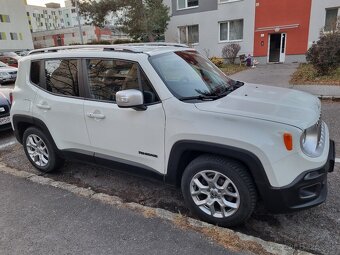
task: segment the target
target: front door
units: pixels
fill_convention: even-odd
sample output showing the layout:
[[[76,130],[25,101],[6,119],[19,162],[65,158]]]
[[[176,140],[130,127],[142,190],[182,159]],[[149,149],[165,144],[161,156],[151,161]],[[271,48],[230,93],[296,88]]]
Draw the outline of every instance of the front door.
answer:
[[[164,149],[165,115],[162,105],[151,85],[137,63],[123,60],[107,59],[87,59],[86,62],[86,70],[85,74],[88,78],[88,88],[89,100],[85,100],[84,107],[84,116],[89,134],[91,144],[97,160],[109,160],[132,165],[149,170],[164,173]],[[129,108],[127,109],[119,108],[115,102],[115,95],[118,90],[137,89],[142,90],[145,104],[148,105],[146,110],[142,111]]]
[[[285,61],[286,49],[286,33],[281,33],[279,34],[270,34],[269,41],[269,62],[276,63],[282,63]]]

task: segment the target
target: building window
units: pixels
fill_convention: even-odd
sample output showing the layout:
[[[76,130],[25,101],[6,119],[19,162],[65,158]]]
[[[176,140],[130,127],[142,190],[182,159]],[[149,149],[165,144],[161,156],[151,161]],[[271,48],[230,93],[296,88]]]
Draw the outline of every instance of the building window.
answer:
[[[243,38],[243,20],[231,20],[233,21],[221,22],[219,23],[220,29],[220,36],[219,40],[222,41],[233,41],[242,40]]]
[[[70,26],[70,22],[67,22],[67,25]]]
[[[5,23],[10,23],[10,19],[9,15],[4,15],[0,14],[0,22]]]
[[[197,25],[193,25],[189,26],[185,26],[179,27],[179,33],[180,43],[187,44],[195,44],[199,43],[199,26]]]
[[[29,12],[27,12],[27,16],[30,16]]]
[[[177,0],[177,8],[178,10],[183,9],[198,7],[199,5],[199,0]]]
[[[71,9],[71,13],[75,13],[75,9]]]
[[[18,40],[18,34],[16,33],[10,33],[11,40]]]
[[[69,14],[66,14],[67,19],[69,16]]]
[[[7,39],[6,34],[5,32],[0,32],[0,40],[6,40]]]
[[[22,40],[23,40],[23,34],[21,33],[19,33],[19,39]]]
[[[338,8],[334,8],[336,9],[327,9],[326,12],[325,28],[323,29],[326,31],[332,31],[336,30],[338,21]]]
[[[83,30],[83,36],[87,35],[86,34],[85,30],[84,32]]]

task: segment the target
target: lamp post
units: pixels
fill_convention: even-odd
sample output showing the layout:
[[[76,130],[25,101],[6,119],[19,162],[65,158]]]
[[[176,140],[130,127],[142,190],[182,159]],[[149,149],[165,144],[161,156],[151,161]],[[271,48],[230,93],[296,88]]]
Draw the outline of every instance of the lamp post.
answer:
[[[81,44],[84,44],[82,29],[80,19],[79,11],[78,0],[72,0],[72,1],[74,4],[77,17],[78,26],[80,35],[80,38]]]

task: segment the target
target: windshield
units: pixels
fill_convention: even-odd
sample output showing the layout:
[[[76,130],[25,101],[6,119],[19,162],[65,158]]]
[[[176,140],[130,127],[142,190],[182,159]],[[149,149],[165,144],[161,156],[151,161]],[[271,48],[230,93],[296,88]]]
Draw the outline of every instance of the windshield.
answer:
[[[227,93],[230,87],[234,85],[234,81],[230,79],[214,65],[208,60],[195,51],[179,51],[153,56],[149,60],[166,85],[171,92],[179,99],[204,96],[220,96]]]

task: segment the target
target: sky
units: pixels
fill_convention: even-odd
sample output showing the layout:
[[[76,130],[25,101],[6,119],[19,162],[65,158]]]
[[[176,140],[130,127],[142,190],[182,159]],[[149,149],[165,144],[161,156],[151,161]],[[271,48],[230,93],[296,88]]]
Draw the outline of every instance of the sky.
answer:
[[[59,3],[60,3],[63,8],[64,4],[64,0],[27,0],[27,4],[31,5],[35,5],[44,6],[45,8],[45,4],[48,3],[52,2]]]

